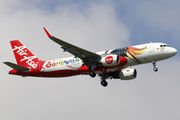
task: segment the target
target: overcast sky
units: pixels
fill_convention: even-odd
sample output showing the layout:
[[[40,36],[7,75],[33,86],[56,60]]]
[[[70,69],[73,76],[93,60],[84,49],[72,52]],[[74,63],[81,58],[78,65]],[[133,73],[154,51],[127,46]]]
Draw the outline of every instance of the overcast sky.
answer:
[[[180,51],[180,6],[180,0],[148,0],[144,1],[140,0],[74,0],[33,0],[29,1],[25,0],[0,0],[0,39],[1,43],[0,46],[0,120],[61,120],[59,119],[68,120],[130,120],[134,119],[143,120],[175,120],[180,119],[180,93],[180,82],[179,77],[180,57],[179,53],[172,58],[156,63],[159,69],[158,73],[154,73],[152,64],[148,64],[139,66],[133,66],[138,70],[138,75],[136,79],[130,81],[112,80],[108,80],[109,86],[105,88],[100,85],[100,81],[98,77],[94,78],[87,76],[79,76],[63,78],[39,78],[14,76],[7,73],[11,68],[1,63],[7,61],[16,62],[10,45],[9,41],[18,39],[36,55],[42,60],[46,60],[67,57],[72,55],[68,53],[63,53],[61,47],[48,38],[42,28],[45,27],[55,36],[73,44],[94,52],[115,48],[119,48],[123,47],[151,42],[161,42],[166,43]]]

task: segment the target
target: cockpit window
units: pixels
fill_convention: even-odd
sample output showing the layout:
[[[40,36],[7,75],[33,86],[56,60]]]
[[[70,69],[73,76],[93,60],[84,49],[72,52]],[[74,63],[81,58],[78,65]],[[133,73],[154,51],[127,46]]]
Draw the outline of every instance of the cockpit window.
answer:
[[[169,45],[160,45],[160,47],[169,47]]]
[[[126,49],[129,49],[127,48],[123,48],[119,49],[116,49],[111,52],[111,54],[115,54],[119,56],[126,56]]]

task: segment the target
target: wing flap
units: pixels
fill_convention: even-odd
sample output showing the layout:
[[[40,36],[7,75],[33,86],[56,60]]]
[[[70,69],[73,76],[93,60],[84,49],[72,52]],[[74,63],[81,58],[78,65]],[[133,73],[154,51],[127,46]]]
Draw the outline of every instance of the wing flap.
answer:
[[[5,64],[14,69],[18,71],[26,72],[30,71],[30,68],[25,67],[18,65],[14,63],[8,62],[2,62]]]

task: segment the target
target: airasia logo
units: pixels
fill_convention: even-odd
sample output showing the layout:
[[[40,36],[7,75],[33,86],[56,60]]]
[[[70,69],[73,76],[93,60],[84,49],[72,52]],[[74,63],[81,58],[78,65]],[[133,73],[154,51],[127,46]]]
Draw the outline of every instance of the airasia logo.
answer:
[[[109,56],[105,58],[105,62],[108,64],[111,64],[113,61],[113,57],[111,56]]]
[[[23,57],[20,61],[20,62],[25,61],[26,61],[27,64],[33,68],[36,69],[38,65],[39,64],[35,63],[36,62],[32,60],[38,57],[34,56],[28,56],[27,49],[24,49],[27,47],[23,46],[18,46],[20,47],[15,46],[14,47],[13,51],[18,50],[15,52],[21,56],[23,56]]]

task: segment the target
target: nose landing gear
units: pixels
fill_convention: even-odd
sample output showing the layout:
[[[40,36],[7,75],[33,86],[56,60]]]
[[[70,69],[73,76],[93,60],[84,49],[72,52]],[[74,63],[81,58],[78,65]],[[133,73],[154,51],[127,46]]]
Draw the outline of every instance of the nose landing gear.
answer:
[[[156,61],[153,61],[152,63],[154,68],[153,69],[156,73],[158,70],[158,68],[156,66]]]
[[[154,67],[153,69],[156,73],[158,70],[158,68]]]

